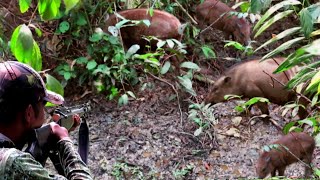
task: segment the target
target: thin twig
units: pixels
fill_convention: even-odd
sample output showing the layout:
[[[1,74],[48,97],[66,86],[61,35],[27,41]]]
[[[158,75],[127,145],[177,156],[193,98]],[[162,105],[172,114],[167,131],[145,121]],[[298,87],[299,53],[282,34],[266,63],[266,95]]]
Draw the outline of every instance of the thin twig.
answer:
[[[184,9],[182,5],[176,0],[174,0],[183,12],[189,17],[193,24],[194,23],[196,25],[198,25],[197,21],[195,21],[193,17],[185,10],[187,9]]]
[[[175,87],[173,87],[175,86],[165,80],[155,76],[153,74],[149,73],[148,74],[154,78],[167,84],[173,89],[177,96],[178,108],[179,108],[180,116],[180,122],[182,126],[183,116],[183,115],[180,104],[179,95]]]
[[[31,22],[33,18],[34,17],[36,12],[38,8],[38,2],[37,5],[31,16],[28,24],[31,24]]]

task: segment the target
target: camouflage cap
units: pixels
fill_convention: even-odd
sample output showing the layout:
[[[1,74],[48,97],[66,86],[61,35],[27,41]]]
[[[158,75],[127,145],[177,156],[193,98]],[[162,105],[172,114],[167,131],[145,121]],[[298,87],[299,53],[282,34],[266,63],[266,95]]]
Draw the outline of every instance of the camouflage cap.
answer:
[[[42,100],[50,102],[58,105],[63,104],[64,98],[60,95],[51,91],[47,90],[44,82],[39,74],[33,69],[29,66],[25,64],[15,61],[8,61],[0,63],[0,100],[6,98],[6,94],[12,94],[15,92],[6,92],[9,91],[16,91],[22,94],[16,94],[16,96],[29,96],[33,98],[38,98],[34,100]],[[25,93],[30,92],[31,89],[32,95]],[[28,91],[23,90],[28,89]]]

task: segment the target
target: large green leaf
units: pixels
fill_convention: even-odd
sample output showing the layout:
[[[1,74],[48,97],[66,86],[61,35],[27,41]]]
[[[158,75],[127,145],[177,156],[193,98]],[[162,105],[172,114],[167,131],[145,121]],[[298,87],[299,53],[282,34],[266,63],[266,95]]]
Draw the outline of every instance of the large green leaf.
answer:
[[[319,56],[320,54],[320,47],[319,49],[320,45],[320,39],[318,39],[314,41],[309,45],[304,48],[303,49],[307,52],[313,55]]]
[[[298,85],[299,84],[306,81],[310,79],[315,75],[316,71],[313,70],[316,69],[320,67],[320,61],[317,61],[313,63],[306,66],[302,69],[287,83],[287,87],[291,89]]]
[[[272,1],[270,0],[251,0],[251,13],[259,13],[269,7]],[[242,12],[244,12],[243,10]]]
[[[261,18],[254,27],[253,30],[254,31],[260,27],[265,21],[267,19],[275,12],[281,8],[282,8],[289,5],[297,5],[302,3],[296,0],[285,0],[287,1],[283,1],[275,5],[270,8],[269,9]]]
[[[54,77],[48,74],[44,75],[46,76],[46,87],[47,89],[57,93],[63,96],[64,94],[64,89],[61,83]]]
[[[289,36],[297,32],[302,28],[300,27],[295,27],[288,29],[280,33],[275,36],[274,36],[269,40],[255,50],[254,52],[256,52],[262,48],[281,39],[285,37]]]
[[[79,3],[79,0],[64,0],[64,2],[66,9],[66,13],[68,13],[68,11],[72,9],[74,7]]]
[[[31,3],[31,0],[19,0],[19,5],[21,14],[22,13],[26,13],[24,12],[28,11],[29,8]]]
[[[277,14],[264,23],[256,33],[254,37],[255,38],[259,36],[260,34],[274,23],[283,18],[294,12],[293,10],[288,10]]]
[[[59,9],[61,4],[61,0],[49,0],[51,1],[45,0],[39,0],[38,3],[38,10],[40,15],[43,20],[50,20],[56,18],[59,12]]]
[[[308,10],[308,9],[305,8],[301,10],[299,14],[300,14],[300,21],[303,32],[305,36],[305,37],[309,37],[309,36],[313,30],[313,19],[311,14]]]
[[[12,53],[19,62],[22,62],[28,64],[34,68],[35,70],[40,71],[42,67],[42,60],[39,46],[38,45],[34,40],[32,34],[32,33],[28,26],[24,25],[20,25],[15,29],[10,42],[10,48]]]
[[[291,45],[292,45],[304,39],[304,37],[299,37],[294,39],[293,39],[286,42],[281,45],[266,55],[261,59],[261,61],[266,60],[266,59],[271,57],[282,52],[287,49],[291,47]]]
[[[273,72],[275,73],[279,73],[287,70],[293,67],[294,66],[301,64],[301,63],[307,61],[308,59],[309,61],[312,56],[313,55],[307,54],[293,54],[289,55],[285,61],[280,64],[278,68]],[[300,51],[300,49],[297,51],[296,52]]]

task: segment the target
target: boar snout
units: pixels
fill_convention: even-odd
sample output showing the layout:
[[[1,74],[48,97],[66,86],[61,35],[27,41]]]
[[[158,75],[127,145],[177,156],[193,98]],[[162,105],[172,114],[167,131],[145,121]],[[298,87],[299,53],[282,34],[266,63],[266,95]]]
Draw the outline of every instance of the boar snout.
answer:
[[[206,105],[208,103],[216,104],[214,103],[216,103],[225,101],[224,96],[228,94],[233,94],[232,91],[233,93],[232,81],[231,83],[232,78],[228,76],[222,76],[214,83],[210,91],[205,100]]]
[[[256,172],[258,176],[258,178],[262,179],[265,178],[271,171],[269,170],[273,168],[271,166],[270,168],[271,157],[269,156],[264,156],[266,157],[262,157],[258,160],[258,164],[256,166]]]

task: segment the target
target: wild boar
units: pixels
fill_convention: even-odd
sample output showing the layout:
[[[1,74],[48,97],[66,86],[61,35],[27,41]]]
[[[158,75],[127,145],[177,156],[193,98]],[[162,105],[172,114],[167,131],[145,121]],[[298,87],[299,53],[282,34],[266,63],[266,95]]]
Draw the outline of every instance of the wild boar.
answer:
[[[276,175],[277,170],[279,176],[283,176],[287,165],[300,161],[296,158],[298,158],[307,164],[308,166],[305,167],[305,177],[311,176],[312,170],[310,167],[310,163],[312,162],[312,158],[313,152],[315,148],[315,142],[314,138],[307,134],[302,132],[299,133],[291,132],[272,144],[279,144],[278,149],[272,149],[269,151],[263,151],[260,156],[257,162],[256,167],[256,172],[259,178],[265,178],[270,172],[272,177]],[[288,148],[288,150],[285,149]]]
[[[136,26],[129,26],[120,28],[121,35],[124,45],[126,49],[130,48],[133,44],[139,44],[141,49],[143,49],[147,42],[141,36],[154,36],[162,40],[167,39],[174,38],[179,40],[181,36],[178,31],[181,25],[180,21],[173,15],[164,11],[158,10],[154,10],[153,15],[154,16],[150,16],[148,9],[140,8],[142,9],[131,9],[118,12],[121,16],[129,20],[149,20],[151,24],[149,27],[144,24],[140,24]],[[123,19],[119,18],[114,14],[109,17],[106,23],[104,31],[108,33],[108,26],[114,26]],[[150,45],[155,46],[155,41]]]
[[[243,18],[239,18],[235,15],[231,16],[228,12],[234,12],[236,11],[218,0],[206,0],[202,3],[196,7],[196,18],[199,23],[201,29],[203,27],[213,25],[210,27],[218,29],[224,32],[226,39],[229,39],[229,36],[232,35],[233,39],[243,44],[248,45],[250,40],[251,30],[251,26],[247,20]]]
[[[285,89],[284,85],[295,75],[297,71],[296,67],[290,69],[284,72],[276,74],[273,74],[274,70],[283,62],[284,58],[274,58],[272,59],[268,59],[260,63],[258,59],[248,61],[235,65],[229,69],[215,81],[211,88],[211,90],[205,99],[205,103],[216,103],[224,101],[224,96],[230,94],[238,95],[242,96],[246,98],[259,97],[264,97],[268,99],[272,102],[276,104],[283,105],[288,102],[296,99],[295,92]],[[262,113],[269,114],[268,107],[267,103],[256,103]],[[298,114],[301,119],[305,118],[307,114],[305,108],[299,108]]]

